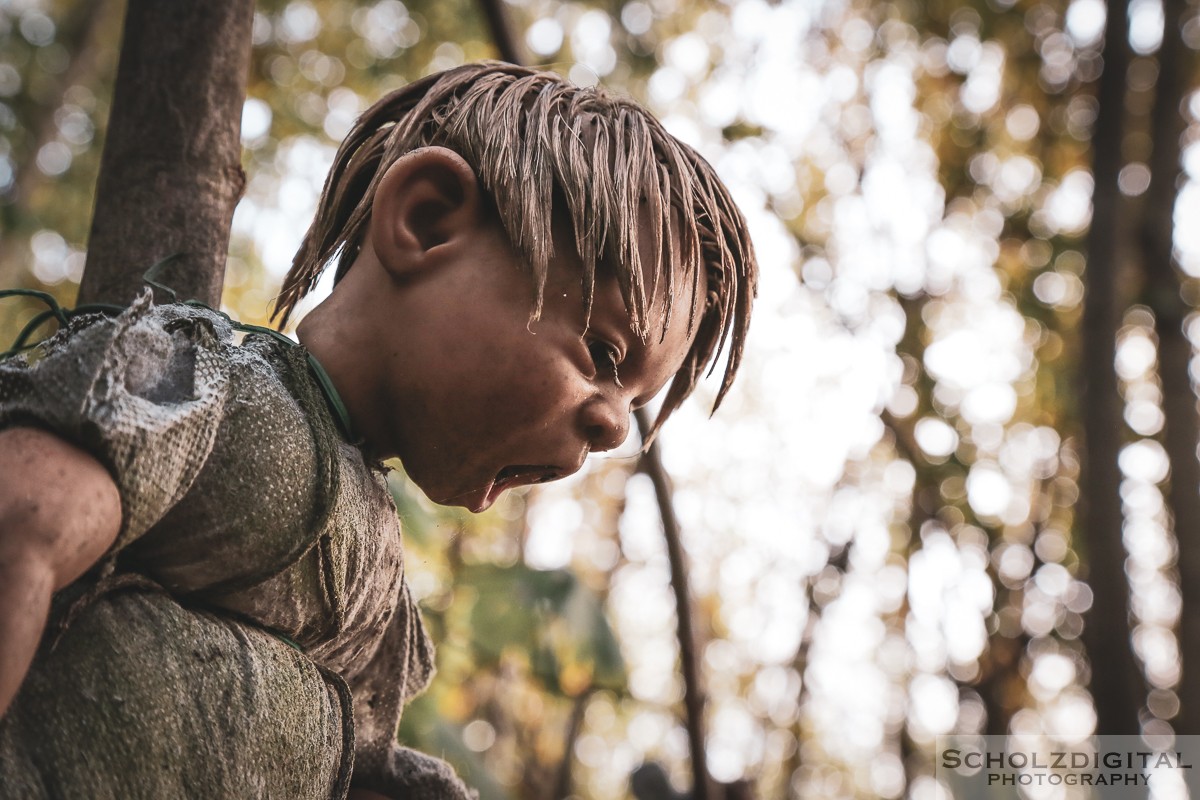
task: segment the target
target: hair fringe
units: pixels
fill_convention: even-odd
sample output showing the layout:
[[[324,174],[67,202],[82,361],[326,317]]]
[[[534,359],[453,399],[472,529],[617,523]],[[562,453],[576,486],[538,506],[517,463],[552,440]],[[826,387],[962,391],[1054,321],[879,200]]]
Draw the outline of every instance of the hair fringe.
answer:
[[[572,225],[575,248],[583,266],[581,280],[585,317],[590,320],[598,264],[614,267],[633,333],[647,342],[652,320],[658,320],[660,340],[672,318],[677,265],[682,265],[693,302],[706,284],[703,303],[692,302],[687,324],[698,331],[691,349],[670,385],[660,411],[644,441],[651,442],[664,421],[690,395],[707,365],[712,375],[722,354],[727,352],[724,374],[713,407],[714,413],[729,391],[741,363],[757,281],[757,263],[744,219],[707,160],[666,132],[660,122],[635,103],[594,88],[575,87],[556,74],[499,62],[477,62],[423,78],[387,95],[360,117],[339,148],[321,195],[318,210],[287,275],[272,317],[283,326],[334,260],[339,280],[358,256],[365,239],[375,192],[386,168],[406,153],[424,146],[444,146],[459,153],[475,171],[516,251],[528,262],[531,278],[531,320],[540,317],[554,241],[552,228],[555,214]],[[639,229],[648,214],[655,262],[643,266]],[[663,297],[659,316],[651,305]]]

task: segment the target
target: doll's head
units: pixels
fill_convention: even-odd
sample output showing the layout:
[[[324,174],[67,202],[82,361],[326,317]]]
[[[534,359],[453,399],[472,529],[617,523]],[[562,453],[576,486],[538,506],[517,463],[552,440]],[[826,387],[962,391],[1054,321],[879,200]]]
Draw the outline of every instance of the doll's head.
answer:
[[[405,416],[422,418],[421,428],[404,419],[376,432],[379,453],[400,455],[409,473],[436,501],[485,507],[500,491],[461,503],[464,486],[490,480],[494,488],[560,477],[575,469],[586,452],[607,449],[623,440],[629,411],[669,384],[654,431],[691,392],[703,370],[730,347],[716,407],[729,389],[740,362],[758,270],[744,220],[708,163],[669,134],[642,107],[594,88],[577,88],[555,74],[498,63],[478,63],[424,78],[389,95],[364,114],[340,148],[312,225],[284,285],[277,311],[285,320],[331,262],[336,264],[334,295],[340,315],[378,310],[379,331],[390,320],[403,327],[400,361],[371,367],[377,372],[427,374],[439,363],[457,384],[420,393],[411,377],[404,387],[349,389],[352,395],[405,397]],[[431,493],[437,474],[451,469],[433,462],[466,457],[474,435],[485,448],[506,429],[548,427],[563,403],[576,404],[562,424],[579,427],[578,441],[560,453],[547,453],[557,433],[547,433],[546,453],[512,454],[516,440],[468,480]],[[599,393],[613,396],[610,410],[587,417],[589,388],[554,370],[538,372],[561,355]],[[506,398],[529,411],[525,420],[491,420]],[[364,398],[368,438],[371,420],[390,411]],[[454,419],[445,406],[459,402],[476,404]],[[526,344],[551,351],[513,358]],[[547,396],[557,397],[554,407],[530,409]],[[511,382],[484,366],[511,370]],[[536,396],[512,400],[523,385]],[[550,343],[562,328],[563,347]],[[445,376],[427,375],[427,388]],[[522,330],[512,329],[518,309]],[[487,424],[474,431],[470,419]]]

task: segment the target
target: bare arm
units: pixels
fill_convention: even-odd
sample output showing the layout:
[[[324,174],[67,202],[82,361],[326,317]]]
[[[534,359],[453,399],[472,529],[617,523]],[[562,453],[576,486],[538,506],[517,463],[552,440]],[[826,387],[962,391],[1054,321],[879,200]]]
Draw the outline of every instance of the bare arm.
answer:
[[[15,428],[0,432],[0,717],[7,711],[32,661],[45,626],[53,592],[78,578],[106,552],[117,536],[122,519],[118,489],[106,469],[90,455],[50,433],[31,428]]]

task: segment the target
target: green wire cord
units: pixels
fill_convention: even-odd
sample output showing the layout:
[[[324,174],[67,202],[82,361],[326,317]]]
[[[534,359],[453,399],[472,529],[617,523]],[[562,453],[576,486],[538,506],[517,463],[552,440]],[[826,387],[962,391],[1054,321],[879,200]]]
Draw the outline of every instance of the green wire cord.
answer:
[[[84,304],[71,309],[63,309],[51,294],[42,291],[27,289],[0,290],[0,299],[20,296],[31,297],[44,303],[49,307],[31,319],[17,335],[11,348],[0,353],[0,359],[4,359],[35,347],[36,343],[30,344],[29,341],[35,332],[51,319],[56,320],[61,328],[69,324],[70,320],[81,315],[96,313],[108,313],[113,314],[122,312],[125,307],[111,304]]]

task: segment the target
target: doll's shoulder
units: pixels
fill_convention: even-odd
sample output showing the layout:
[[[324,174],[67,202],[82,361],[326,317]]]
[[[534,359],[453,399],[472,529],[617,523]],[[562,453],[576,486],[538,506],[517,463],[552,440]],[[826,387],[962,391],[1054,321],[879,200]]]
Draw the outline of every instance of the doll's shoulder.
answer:
[[[227,377],[225,400],[211,451],[189,490],[135,546],[136,557],[167,587],[181,593],[195,592],[218,593],[254,584],[290,565],[311,549],[325,528],[338,496],[341,474],[338,430],[302,347],[256,333],[239,344],[221,348]]]

